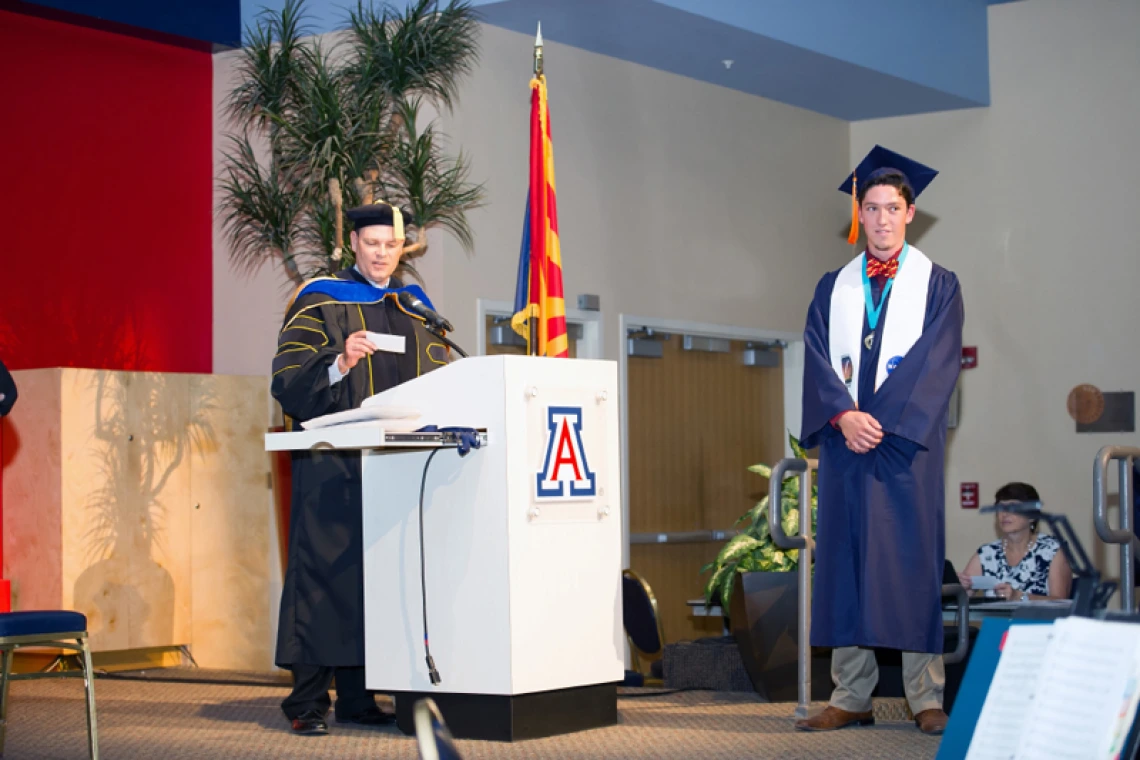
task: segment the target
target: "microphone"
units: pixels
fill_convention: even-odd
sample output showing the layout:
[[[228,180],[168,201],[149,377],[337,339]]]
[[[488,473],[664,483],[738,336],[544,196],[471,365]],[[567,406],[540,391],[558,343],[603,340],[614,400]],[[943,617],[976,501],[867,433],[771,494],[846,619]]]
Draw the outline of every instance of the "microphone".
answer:
[[[407,310],[423,318],[432,326],[447,332],[455,332],[450,322],[425,304],[421,299],[409,292],[405,291],[398,294],[398,301]]]

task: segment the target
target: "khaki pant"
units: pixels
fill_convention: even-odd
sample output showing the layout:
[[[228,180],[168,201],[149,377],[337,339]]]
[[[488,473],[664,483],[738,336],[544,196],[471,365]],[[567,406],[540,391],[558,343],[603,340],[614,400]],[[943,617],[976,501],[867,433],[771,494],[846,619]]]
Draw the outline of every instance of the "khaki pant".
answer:
[[[830,701],[831,706],[850,712],[866,712],[872,709],[871,695],[878,681],[879,673],[873,650],[856,647],[835,648],[832,653],[832,678],[836,685]],[[905,691],[912,713],[916,715],[926,709],[942,709],[945,675],[943,659],[941,655],[911,652],[902,652],[902,672]]]

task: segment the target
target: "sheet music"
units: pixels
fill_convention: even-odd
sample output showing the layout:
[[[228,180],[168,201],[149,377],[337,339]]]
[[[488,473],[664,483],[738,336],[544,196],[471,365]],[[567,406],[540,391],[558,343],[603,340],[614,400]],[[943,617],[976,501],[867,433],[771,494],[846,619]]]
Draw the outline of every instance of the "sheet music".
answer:
[[[966,756],[967,760],[1011,760],[1016,757],[1024,725],[1033,705],[1044,658],[1054,635],[1053,625],[1017,625],[1010,628]]]
[[[1041,667],[1042,677],[1018,750],[1017,758],[1050,758],[1080,760],[1111,757],[1120,750],[1136,712],[1137,682],[1140,677],[1140,625],[1066,617],[1053,623],[1054,636]]]

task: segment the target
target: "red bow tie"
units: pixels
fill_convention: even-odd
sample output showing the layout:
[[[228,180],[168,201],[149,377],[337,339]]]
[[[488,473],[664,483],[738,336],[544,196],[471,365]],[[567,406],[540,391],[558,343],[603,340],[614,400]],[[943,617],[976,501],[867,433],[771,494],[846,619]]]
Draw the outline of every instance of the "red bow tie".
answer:
[[[897,258],[893,258],[885,262],[873,257],[868,257],[866,267],[868,278],[883,277],[889,279],[893,279],[896,275],[898,270],[899,262]]]

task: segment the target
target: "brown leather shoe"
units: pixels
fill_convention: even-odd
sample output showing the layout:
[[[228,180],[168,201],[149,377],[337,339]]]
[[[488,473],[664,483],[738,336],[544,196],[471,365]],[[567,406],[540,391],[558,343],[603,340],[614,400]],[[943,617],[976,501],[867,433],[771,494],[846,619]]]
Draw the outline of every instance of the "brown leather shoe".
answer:
[[[924,734],[933,735],[941,735],[944,731],[948,722],[948,716],[942,709],[929,709],[920,712],[915,715],[915,722],[917,726]]]
[[[864,726],[874,725],[875,721],[872,712],[849,712],[829,705],[825,710],[810,718],[795,721],[795,729],[803,731],[826,731],[840,729],[851,725]]]

